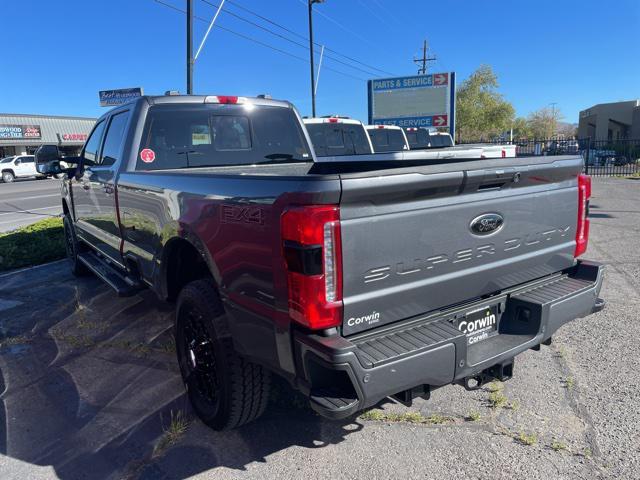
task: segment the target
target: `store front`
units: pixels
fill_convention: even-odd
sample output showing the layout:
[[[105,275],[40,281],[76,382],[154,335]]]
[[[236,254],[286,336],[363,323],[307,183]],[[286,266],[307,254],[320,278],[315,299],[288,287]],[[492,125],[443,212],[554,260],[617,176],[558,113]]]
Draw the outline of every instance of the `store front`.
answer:
[[[38,147],[43,144],[55,144],[59,146],[63,153],[67,156],[77,155],[80,151],[95,122],[94,118],[35,115],[13,114],[0,114],[0,158],[15,155],[33,154]]]

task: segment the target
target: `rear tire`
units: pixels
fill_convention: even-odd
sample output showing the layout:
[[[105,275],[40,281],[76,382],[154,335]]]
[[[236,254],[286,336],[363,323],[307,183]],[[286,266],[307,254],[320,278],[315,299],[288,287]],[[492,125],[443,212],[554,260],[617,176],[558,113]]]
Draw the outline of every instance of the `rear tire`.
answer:
[[[15,179],[15,177],[13,173],[9,171],[4,171],[6,172],[2,172],[2,179],[4,183],[12,183]]]
[[[236,353],[231,340],[226,332],[216,331],[217,320],[225,313],[212,279],[200,279],[187,284],[179,294],[176,311],[176,351],[181,372],[190,401],[199,418],[206,424],[215,430],[226,430],[238,427],[256,419],[264,412],[269,399],[270,383],[270,372],[259,365],[250,362]]]
[[[63,222],[65,238],[65,247],[72,274],[76,276],[84,276],[88,274],[89,270],[84,263],[81,262],[78,258],[78,254],[85,250],[85,247],[78,240],[75,234],[75,230],[70,218],[66,215],[64,215]]]

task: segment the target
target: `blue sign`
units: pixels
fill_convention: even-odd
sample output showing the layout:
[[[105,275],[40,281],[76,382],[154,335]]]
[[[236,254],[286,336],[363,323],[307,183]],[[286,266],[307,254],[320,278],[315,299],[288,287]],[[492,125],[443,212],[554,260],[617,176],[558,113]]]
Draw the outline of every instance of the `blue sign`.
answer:
[[[454,130],[455,110],[455,72],[450,72],[425,75],[420,75],[368,80],[369,116],[369,123],[395,125],[402,127],[448,127],[453,135]]]
[[[143,95],[143,89],[138,87],[134,88],[100,91],[99,92],[100,106],[115,106],[127,103]]]

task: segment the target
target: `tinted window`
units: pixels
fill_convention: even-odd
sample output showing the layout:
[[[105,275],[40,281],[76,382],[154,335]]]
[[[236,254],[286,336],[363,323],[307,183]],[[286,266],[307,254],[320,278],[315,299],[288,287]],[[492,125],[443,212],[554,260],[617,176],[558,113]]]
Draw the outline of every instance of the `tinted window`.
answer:
[[[251,108],[241,105],[206,105],[159,105],[151,107],[148,113],[138,156],[137,169],[142,170],[265,163],[307,161],[312,160],[296,115],[290,108],[263,106],[255,106]]]
[[[24,157],[20,157],[22,163],[34,163],[34,156],[22,156]]]
[[[86,166],[90,166],[95,165],[102,135],[106,123],[102,121],[97,124],[87,141],[84,148],[84,162]]]
[[[431,135],[430,137],[431,147],[448,147],[453,146],[451,137],[448,135]]]
[[[315,152],[319,156],[334,156],[360,154],[368,154],[372,153],[368,141],[364,127],[362,125],[354,124],[323,123],[319,124],[307,124],[306,127],[313,143]]]
[[[368,130],[375,152],[395,152],[404,150],[405,146],[405,142],[402,130],[392,129],[379,129],[377,128]]]
[[[101,157],[100,166],[110,166],[118,161],[124,137],[125,129],[129,116],[129,112],[127,111],[116,114],[112,117],[106,134]]]
[[[415,130],[409,130],[405,131],[408,143],[411,149],[421,149],[428,148],[430,144],[429,141],[429,133],[425,130],[421,128]]]

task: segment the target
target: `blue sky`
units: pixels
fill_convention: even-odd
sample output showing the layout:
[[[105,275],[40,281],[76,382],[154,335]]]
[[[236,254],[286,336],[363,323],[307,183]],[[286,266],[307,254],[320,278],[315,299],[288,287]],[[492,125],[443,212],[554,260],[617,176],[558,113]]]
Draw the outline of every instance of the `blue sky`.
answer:
[[[491,64],[498,76],[502,92],[521,116],[555,102],[567,121],[577,122],[579,110],[597,103],[640,98],[640,0],[559,0],[551,1],[477,0],[329,0],[315,6],[314,34],[317,42],[375,68],[401,76],[417,73],[411,59],[418,54],[425,36],[439,60],[430,66],[430,71],[456,71],[460,82],[482,63]],[[3,46],[0,67],[0,112],[98,116],[105,111],[98,106],[97,90],[141,86],[151,95],[173,88],[185,93],[185,15],[151,0],[22,0],[18,2],[2,2]],[[215,27],[196,64],[194,93],[253,95],[265,93],[294,102],[302,114],[310,114],[308,62],[288,56]],[[349,75],[322,69],[316,102],[318,114],[339,113],[366,120],[366,79],[386,75],[355,63],[367,73],[325,58],[324,65]],[[276,22],[305,37],[308,33],[305,0],[234,0],[224,8],[301,43],[307,42],[240,9],[239,4]],[[306,60],[307,50],[222,12],[218,24]],[[200,0],[194,0],[196,16],[210,19],[216,9]],[[195,50],[208,24],[195,20]],[[184,10],[185,0],[162,0]]]

